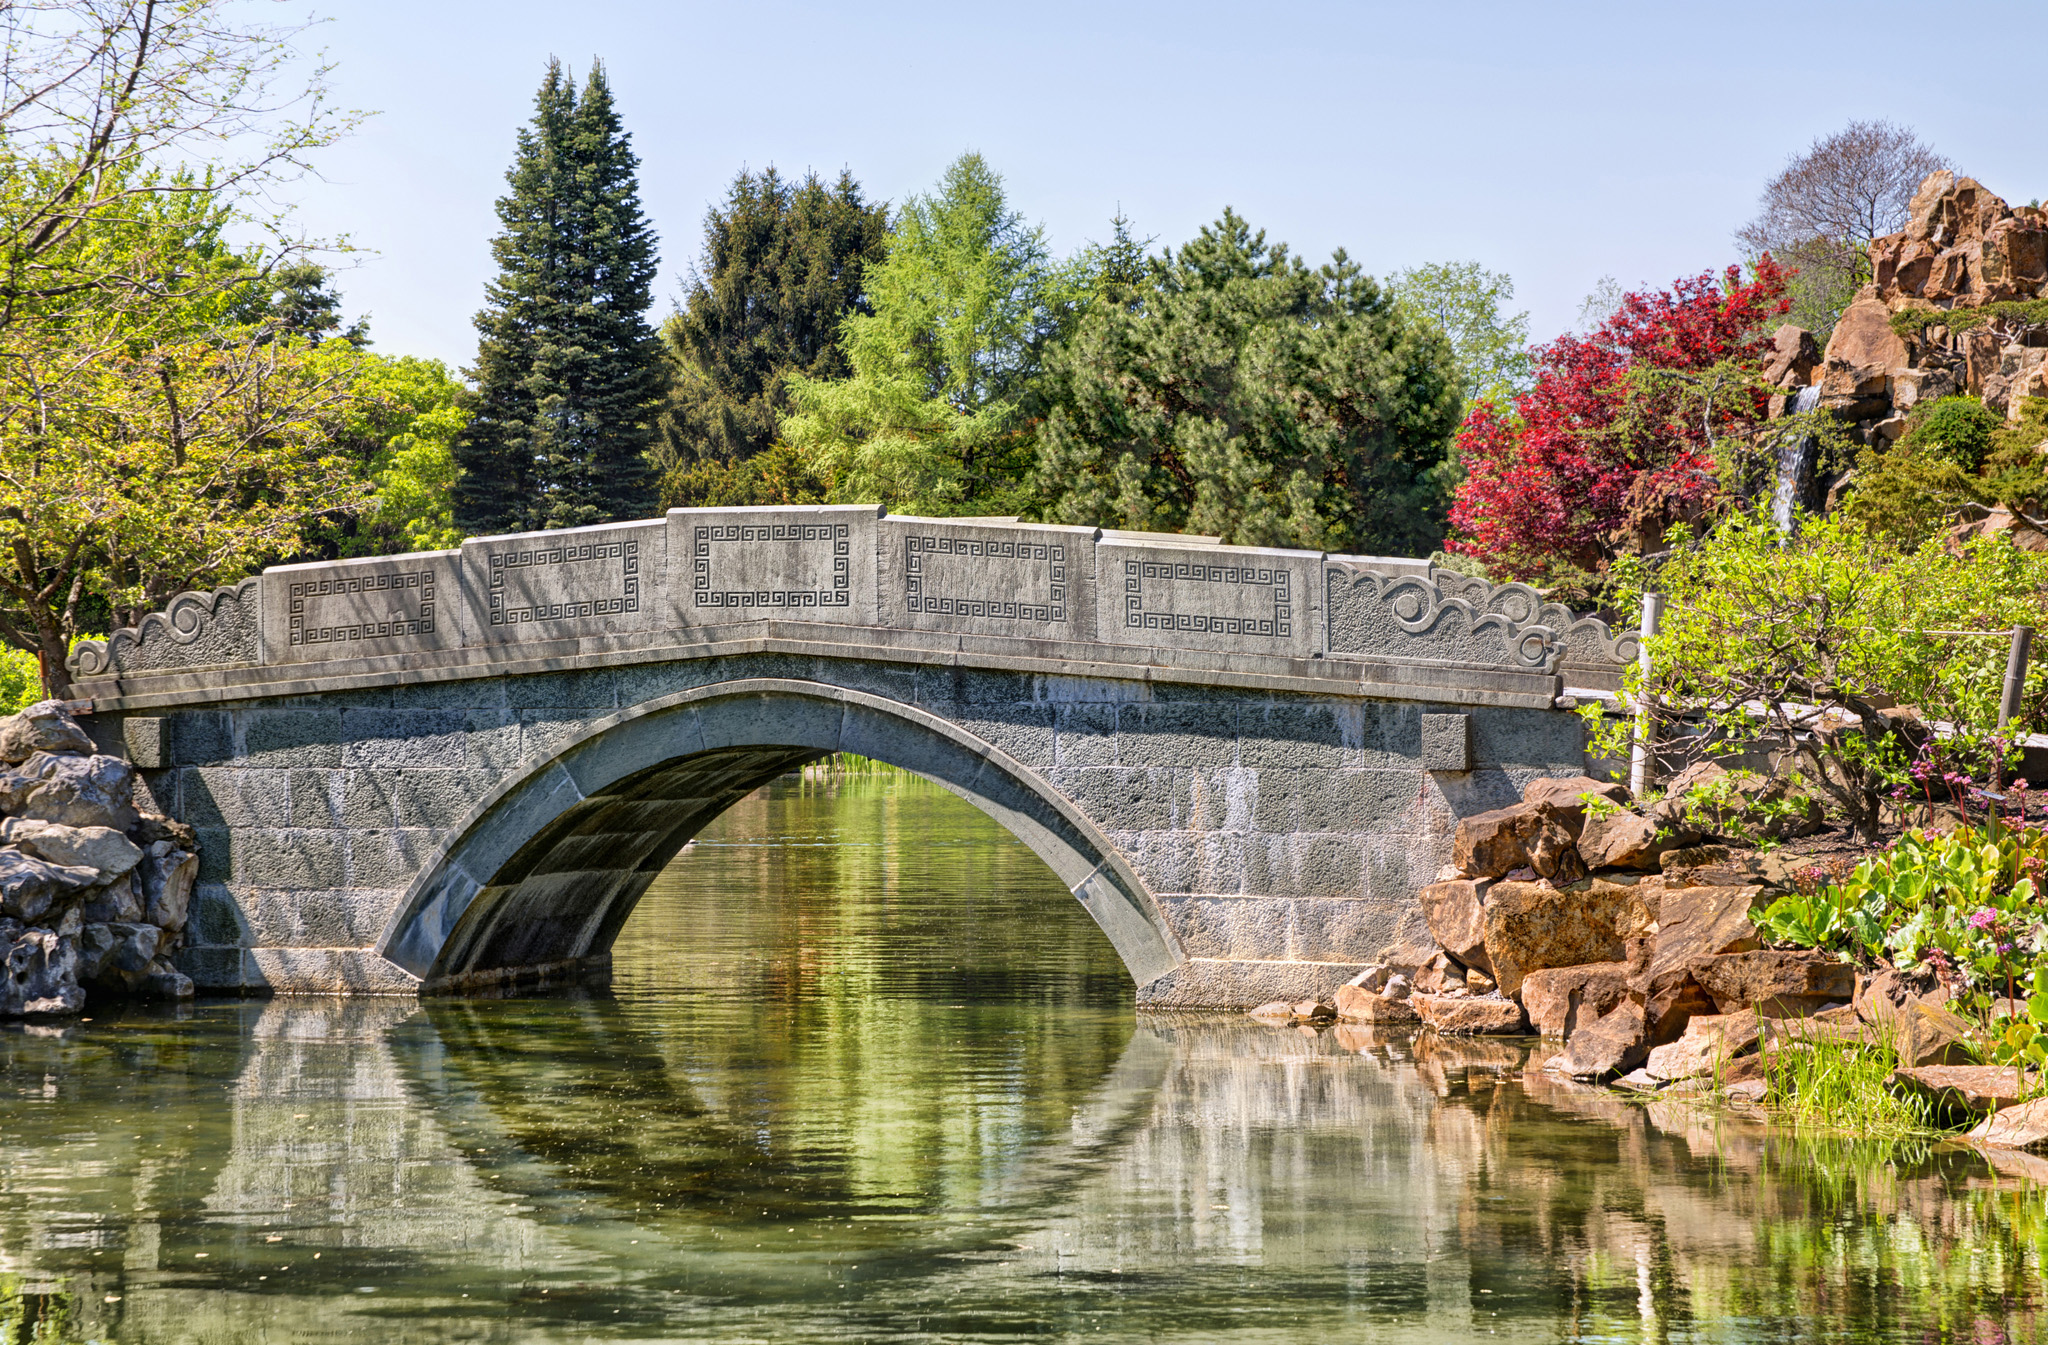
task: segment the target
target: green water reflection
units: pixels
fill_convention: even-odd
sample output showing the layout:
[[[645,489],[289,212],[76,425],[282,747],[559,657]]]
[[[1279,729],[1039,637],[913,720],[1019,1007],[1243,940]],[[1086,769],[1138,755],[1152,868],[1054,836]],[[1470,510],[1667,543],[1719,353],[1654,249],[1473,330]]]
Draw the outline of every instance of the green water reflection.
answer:
[[[1180,1341],[2000,1341],[2041,1339],[2045,1159],[1823,1143],[1550,1081],[1524,1047],[1137,1015],[1109,945],[1029,853],[949,794],[886,779],[832,789],[780,786],[739,806],[667,873],[620,940],[616,993],[588,998],[457,1003],[218,1002],[185,1014],[115,1012],[74,1028],[0,1030],[0,1341],[851,1341],[1037,1339]]]

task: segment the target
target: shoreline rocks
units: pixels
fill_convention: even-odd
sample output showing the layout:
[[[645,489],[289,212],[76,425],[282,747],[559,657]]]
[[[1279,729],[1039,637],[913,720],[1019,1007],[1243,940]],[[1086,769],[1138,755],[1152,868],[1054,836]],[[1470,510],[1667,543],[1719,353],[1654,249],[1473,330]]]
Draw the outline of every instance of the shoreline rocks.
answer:
[[[46,701],[0,720],[0,943],[0,1019],[81,1013],[91,993],[162,999],[191,998],[193,983],[173,967],[168,956],[182,941],[199,864],[191,828],[135,807],[135,770],[120,758],[97,753],[90,738],[57,701]]]

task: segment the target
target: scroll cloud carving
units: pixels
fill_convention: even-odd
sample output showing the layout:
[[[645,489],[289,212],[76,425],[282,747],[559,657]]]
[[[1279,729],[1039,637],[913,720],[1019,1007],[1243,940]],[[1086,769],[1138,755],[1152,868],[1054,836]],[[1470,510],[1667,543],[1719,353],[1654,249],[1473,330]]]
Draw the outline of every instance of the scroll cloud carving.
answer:
[[[253,577],[207,592],[189,591],[175,596],[162,611],[148,614],[135,626],[114,631],[103,641],[84,641],[72,652],[67,664],[73,676],[87,678],[115,675],[148,675],[228,666],[253,665],[258,661],[258,578]]]

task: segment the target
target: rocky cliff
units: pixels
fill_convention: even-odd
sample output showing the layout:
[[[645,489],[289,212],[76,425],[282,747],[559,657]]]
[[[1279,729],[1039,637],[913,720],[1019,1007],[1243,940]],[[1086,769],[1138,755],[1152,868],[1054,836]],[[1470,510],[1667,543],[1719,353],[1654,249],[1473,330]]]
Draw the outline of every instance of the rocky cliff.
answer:
[[[1816,351],[1810,336],[1797,328],[1781,328],[1770,373],[1785,386],[1819,384],[1820,405],[1857,426],[1866,444],[1888,443],[1903,434],[1907,413],[1917,402],[1965,393],[1979,397],[1992,409],[2017,420],[2024,398],[2048,396],[2048,212],[2032,206],[2012,207],[1974,180],[1943,171],[1928,176],[1914,196],[1906,229],[1873,241],[1870,252],[1875,279],[1859,293],[1835,327],[1824,351]]]

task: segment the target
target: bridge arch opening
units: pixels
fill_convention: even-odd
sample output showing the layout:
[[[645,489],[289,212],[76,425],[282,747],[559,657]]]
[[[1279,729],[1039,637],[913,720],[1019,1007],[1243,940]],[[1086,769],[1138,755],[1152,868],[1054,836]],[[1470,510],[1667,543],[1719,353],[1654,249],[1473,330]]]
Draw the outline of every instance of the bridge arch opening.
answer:
[[[765,678],[722,683],[667,696],[599,721],[550,759],[534,765],[481,800],[408,890],[377,943],[377,952],[420,978],[427,993],[576,979],[606,965],[612,943],[651,882],[689,840],[739,799],[790,770],[833,753],[852,753],[911,771],[953,792],[1003,825],[1044,861],[1097,922],[1140,989],[1183,963],[1184,955],[1148,891],[1096,826],[1027,767],[973,734],[911,706],[818,682]]]

